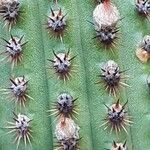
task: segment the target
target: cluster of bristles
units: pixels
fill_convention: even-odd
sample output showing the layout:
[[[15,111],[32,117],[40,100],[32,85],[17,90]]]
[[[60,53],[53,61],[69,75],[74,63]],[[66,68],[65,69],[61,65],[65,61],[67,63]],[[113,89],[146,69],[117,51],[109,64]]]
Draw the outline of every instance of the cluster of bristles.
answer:
[[[56,134],[57,139],[59,143],[58,147],[63,150],[77,150],[79,138],[78,131],[79,133],[79,128],[72,119],[73,118],[75,118],[75,115],[78,114],[76,110],[76,107],[75,102],[77,99],[78,98],[74,99],[73,98],[70,94],[66,93],[63,93],[59,95],[57,99],[57,102],[55,102],[54,106],[55,107],[48,111],[53,113],[49,115],[54,115],[57,117],[59,117],[59,121],[57,125],[56,126],[55,134]]]
[[[99,40],[107,46],[111,45],[115,47],[116,44],[114,40],[118,38],[117,35],[117,34],[119,31],[120,30],[116,27],[111,26],[113,27],[110,26],[109,28],[108,26],[106,27],[103,26],[101,29],[102,30],[96,30],[97,34],[98,35],[93,38],[99,38]]]
[[[5,24],[9,24],[7,25],[11,28],[12,25],[16,24],[17,21],[19,17],[19,15],[21,12],[19,9],[20,5],[19,7],[20,3],[19,4],[18,0],[14,0],[10,1],[6,0],[2,0],[0,3],[0,14],[5,22],[7,23]]]
[[[31,144],[31,142],[30,138],[32,137],[31,132],[32,132],[31,128],[30,123],[32,120],[27,117],[26,115],[20,114],[16,115],[14,112],[14,119],[13,117],[14,122],[8,122],[9,125],[5,127],[8,129],[9,129],[11,130],[7,133],[14,133],[15,139],[14,137],[14,142],[18,143],[17,144],[17,148],[15,149],[19,149],[18,148],[21,140],[23,140],[26,148],[27,142],[30,144]]]
[[[0,61],[2,61],[6,59],[8,59],[8,61],[10,61],[12,65],[12,70],[15,64],[17,65],[20,61],[21,63],[23,51],[23,47],[27,42],[22,43],[22,41],[24,36],[23,36],[20,38],[15,37],[11,35],[11,38],[8,42],[6,39],[2,38],[6,43],[5,47],[7,48],[2,52],[1,51],[0,55],[6,55],[3,60]]]
[[[77,99],[78,98],[74,99],[73,98],[70,94],[66,93],[63,93],[59,95],[57,99],[57,103],[56,101],[54,105],[53,104],[54,108],[53,108],[49,111],[54,112],[50,115],[54,115],[55,113],[56,117],[58,116],[61,117],[69,118],[76,117],[74,116],[76,113],[77,115],[75,102]]]
[[[136,0],[136,6],[137,10],[139,13],[148,17],[150,17],[150,0]]]
[[[50,29],[55,32],[60,33],[63,31],[66,25],[66,13],[65,16],[62,12],[61,7],[59,10],[55,10],[55,12],[51,7],[51,12],[49,16],[48,15],[48,20],[46,26],[47,24],[47,29]]]
[[[53,68],[55,69],[55,73],[57,74],[59,78],[64,80],[64,81],[68,79],[69,79],[70,75],[71,77],[71,72],[73,72],[73,67],[72,62],[76,56],[72,57],[70,57],[70,53],[69,49],[67,53],[62,53],[56,54],[53,50],[54,58],[53,60],[49,59],[47,59],[53,63]]]
[[[79,139],[73,138],[69,138],[71,139],[66,139],[61,141],[60,143],[61,145],[61,149],[64,150],[77,150],[78,148],[78,143]]]
[[[10,80],[11,82],[11,86],[5,89],[2,89],[0,90],[5,92],[2,94],[10,94],[11,97],[8,98],[10,99],[10,98],[16,103],[14,104],[20,104],[20,108],[21,106],[25,107],[25,103],[26,103],[28,98],[31,99],[33,98],[31,97],[27,94],[27,88],[28,80],[26,80],[24,76],[22,77],[18,77],[14,79],[11,78]]]
[[[128,77],[122,74],[125,71],[120,71],[120,69],[117,63],[112,60],[109,60],[101,69],[101,75],[99,75],[101,78],[101,80],[96,83],[101,83],[101,81],[104,85],[105,90],[106,90],[110,93],[108,94],[113,94],[115,97],[118,91],[119,93],[119,88],[123,86],[129,86],[125,83],[121,81],[125,79]]]
[[[105,126],[104,130],[105,128],[105,130],[109,127],[111,132],[114,131],[116,132],[117,135],[119,131],[120,132],[122,128],[127,134],[127,130],[125,126],[128,125],[130,125],[134,122],[130,121],[130,116],[127,116],[127,111],[125,111],[125,107],[127,103],[127,102],[122,106],[120,103],[119,99],[117,102],[110,107],[109,108],[106,104],[105,106],[107,107],[108,111],[106,118],[104,120],[106,121],[100,126]]]

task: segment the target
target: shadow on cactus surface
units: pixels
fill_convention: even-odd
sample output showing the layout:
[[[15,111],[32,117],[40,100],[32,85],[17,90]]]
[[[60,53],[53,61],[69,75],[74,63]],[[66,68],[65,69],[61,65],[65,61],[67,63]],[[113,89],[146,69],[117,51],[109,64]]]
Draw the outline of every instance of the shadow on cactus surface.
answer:
[[[57,100],[58,96],[63,93],[68,93],[74,98],[78,98],[75,103],[78,115],[75,115],[74,122],[80,127],[79,134],[78,148],[81,150],[99,150],[115,148],[121,146],[130,150],[149,150],[150,148],[150,90],[147,84],[147,78],[150,73],[150,67],[149,62],[143,64],[136,56],[136,51],[144,36],[150,34],[149,28],[150,24],[149,20],[136,12],[135,0],[112,0],[119,10],[120,15],[123,19],[118,22],[119,30],[117,44],[112,50],[102,45],[98,38],[91,39],[97,35],[94,26],[87,21],[93,22],[93,11],[97,5],[94,0],[58,0],[58,6],[51,0],[20,0],[20,8],[21,12],[15,26],[14,24],[9,31],[7,26],[3,27],[5,23],[1,19],[0,26],[0,37],[9,41],[11,34],[18,39],[24,35],[23,42],[29,41],[23,48],[22,60],[12,70],[11,63],[6,60],[0,62],[0,146],[0,150],[16,150],[16,143],[12,143],[15,139],[13,133],[7,134],[10,130],[6,129],[8,125],[6,121],[13,122],[14,112],[18,115],[19,113],[25,115],[33,121],[24,121],[31,126],[32,134],[31,142],[32,146],[27,142],[26,149],[41,150],[53,150],[58,143],[55,133],[55,129],[59,119],[54,115],[49,117],[47,111],[52,109]],[[101,73],[101,67],[110,60],[114,60],[118,65],[121,71],[126,70],[124,74],[130,75],[126,82],[130,87],[120,88],[116,95],[118,96],[111,95],[104,89],[102,84],[94,84],[99,80]],[[126,126],[127,133],[122,130],[119,132],[112,131],[111,134],[109,128],[105,130],[103,124],[104,120],[107,116],[108,110],[105,106],[112,106],[119,98],[121,105],[127,102],[125,111],[127,111],[128,116],[132,116],[131,121],[135,122],[130,126]],[[69,48],[71,57],[78,55],[72,62],[74,67],[69,80],[66,81],[59,79],[49,59],[53,61],[54,57],[53,50],[56,54],[68,52]],[[28,89],[27,94],[32,97],[27,99],[24,107],[14,103],[15,100],[11,101],[13,97],[1,90],[11,86],[10,79],[24,76],[28,82],[27,87]],[[47,29],[47,17],[51,13],[51,9],[60,8],[66,14],[65,18],[65,22],[61,22],[65,26],[65,30],[60,38]],[[4,52],[6,43],[3,39],[0,39],[0,52]],[[23,150],[26,148],[23,140],[21,140],[18,149]],[[6,56],[0,55],[0,61]]]

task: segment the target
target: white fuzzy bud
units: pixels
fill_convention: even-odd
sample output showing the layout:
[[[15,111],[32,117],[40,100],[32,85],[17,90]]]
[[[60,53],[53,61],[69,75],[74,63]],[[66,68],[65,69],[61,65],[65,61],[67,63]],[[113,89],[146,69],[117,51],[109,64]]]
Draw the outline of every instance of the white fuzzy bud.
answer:
[[[73,138],[75,139],[79,139],[79,129],[80,129],[78,125],[76,124],[75,123],[72,119],[68,118],[67,119],[66,117],[64,122],[60,121],[56,126],[55,133],[56,136],[59,141],[65,140]]]
[[[97,6],[96,7],[94,11],[93,12],[93,19],[95,26],[96,30],[100,31],[98,30],[100,30],[102,26],[112,26],[116,25],[116,24],[119,20],[120,19],[120,15],[118,10],[116,6],[114,4],[110,3],[106,5],[107,4],[103,4],[106,2],[102,3]]]

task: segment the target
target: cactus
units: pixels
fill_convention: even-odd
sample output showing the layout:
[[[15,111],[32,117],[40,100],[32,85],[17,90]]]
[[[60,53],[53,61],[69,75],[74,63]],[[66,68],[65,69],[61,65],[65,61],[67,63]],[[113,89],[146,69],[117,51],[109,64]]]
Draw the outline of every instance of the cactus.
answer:
[[[92,38],[97,36],[93,21],[93,12],[99,2],[92,0],[60,0],[56,1],[42,0],[19,0],[19,7],[16,20],[11,23],[11,28],[8,22],[5,26],[6,20],[1,19],[0,30],[0,65],[0,150],[16,150],[16,146],[20,150],[30,149],[35,150],[43,150],[64,149],[68,146],[81,150],[88,150],[117,149],[140,150],[150,150],[150,145],[149,139],[150,135],[150,110],[150,94],[149,87],[146,82],[149,74],[149,62],[142,63],[136,54],[137,49],[141,48],[143,39],[147,35],[149,35],[149,9],[147,8],[145,15],[140,15],[136,1],[132,0],[112,0],[112,3],[118,8],[120,17],[117,23],[117,39],[115,39],[115,46],[109,47],[103,45],[99,38]],[[56,134],[56,127],[59,123],[61,114],[57,110],[52,112],[52,108],[59,109],[55,107],[59,96],[63,93],[71,94],[72,100],[76,100],[73,108],[74,114],[68,114],[70,120],[73,119],[73,124],[70,128],[76,127],[75,131],[78,137],[70,139],[62,139],[58,141]],[[105,63],[112,59],[119,67],[122,72],[120,78],[124,75],[129,76],[125,82],[128,86],[118,89],[115,95],[108,92],[100,81],[100,76],[103,70],[101,70]],[[127,116],[132,123],[125,126],[127,133],[120,128],[121,131],[116,133],[114,128],[112,130],[103,125],[107,118],[108,108],[104,106],[110,107],[119,100],[121,105],[126,104],[123,114],[127,112]],[[31,135],[30,139],[31,143],[27,141],[21,136],[19,144],[13,143],[15,138],[9,129],[9,123],[17,124],[16,115],[13,121],[14,114],[21,114],[28,117],[31,121],[30,123],[24,122],[31,127],[30,131]],[[6,89],[12,86],[10,80],[24,76],[27,82],[27,96],[23,103],[26,103],[24,108],[21,103],[15,103],[16,97],[12,97],[11,89]],[[21,58],[12,68],[12,64],[3,53],[8,50],[5,45],[9,43],[11,35],[17,39],[23,38],[21,44],[25,43],[22,48],[22,53]],[[61,54],[65,54],[70,51],[67,61],[71,59],[71,68],[67,74],[70,77],[60,78],[60,73],[56,72],[56,65],[54,68],[55,55]],[[64,16],[65,26],[64,30],[55,36],[57,31],[51,31],[48,26],[48,21],[52,10],[62,11]],[[63,63],[66,63],[63,56]],[[54,113],[59,113],[58,117]],[[60,63],[58,58],[57,63]],[[147,2],[147,6],[150,4]],[[15,129],[15,132],[19,130]]]

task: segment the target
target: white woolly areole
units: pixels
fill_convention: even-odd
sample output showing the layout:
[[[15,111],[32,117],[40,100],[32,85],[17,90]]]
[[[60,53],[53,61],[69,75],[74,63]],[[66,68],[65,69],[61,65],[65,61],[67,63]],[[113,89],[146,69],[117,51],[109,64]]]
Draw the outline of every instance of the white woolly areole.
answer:
[[[118,150],[120,147],[120,150],[127,150],[126,146],[124,147],[122,143],[116,143],[116,145],[117,147],[110,149],[113,150]]]
[[[18,113],[18,117],[16,123],[16,127],[22,130],[24,130],[29,126],[29,122],[30,120],[27,116],[19,114]]]
[[[9,46],[13,48],[13,50],[8,47],[7,47],[7,51],[14,56],[15,54],[20,53],[22,51],[22,47],[21,44],[19,42],[20,39],[16,37],[13,37],[15,39],[16,43],[15,42],[13,42],[13,40],[11,39],[9,40],[9,43],[10,43]],[[16,43],[18,43],[16,44]]]
[[[109,70],[110,73],[114,73],[114,71],[118,68],[119,71],[119,66],[118,65],[115,61],[111,60],[109,60],[105,65],[104,63],[103,69],[107,71]]]
[[[119,12],[117,8],[114,4],[110,4],[110,5],[106,7],[106,6],[102,3],[98,5],[93,12],[93,22],[94,20],[96,30],[100,30],[102,26],[112,26],[116,24],[120,18],[120,16]]]
[[[0,4],[2,4],[3,2],[3,4],[7,3],[18,2],[20,0],[0,0]]]
[[[25,92],[27,88],[28,87],[24,84],[27,82],[23,77],[17,77],[16,79],[15,77],[15,82],[17,85],[17,86],[12,83],[11,88],[14,90],[12,90],[14,94],[18,96],[19,95],[23,92]]]
[[[56,125],[55,134],[57,138],[59,141],[64,140],[66,140],[72,138],[79,139],[79,129],[80,129],[78,125],[76,124],[75,123],[72,119],[68,118],[66,118],[65,121],[65,123],[61,123],[63,122],[61,121]]]

